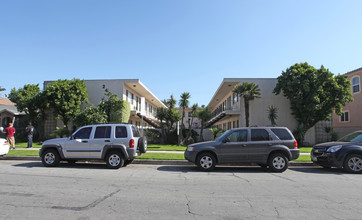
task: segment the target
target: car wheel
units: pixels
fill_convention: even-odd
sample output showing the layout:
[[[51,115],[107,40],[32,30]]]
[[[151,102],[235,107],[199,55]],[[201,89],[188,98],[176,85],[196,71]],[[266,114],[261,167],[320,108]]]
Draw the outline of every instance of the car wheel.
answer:
[[[288,160],[284,154],[282,153],[275,153],[270,156],[268,161],[268,165],[271,171],[276,172],[284,172],[288,167]]]
[[[147,149],[147,138],[145,137],[141,137],[140,139],[139,137],[138,146],[138,147],[141,153],[146,153]]]
[[[344,168],[347,172],[354,173],[362,173],[362,156],[357,154],[349,154],[344,161]]]
[[[124,167],[125,167],[130,164],[135,160],[133,159],[129,159],[124,162]]]
[[[123,166],[124,165],[124,161],[123,157],[120,152],[112,151],[107,155],[106,160],[107,166],[112,169],[117,169]]]
[[[210,153],[201,153],[198,157],[197,162],[197,166],[200,170],[205,171],[210,171],[214,169],[216,164],[216,159],[214,155]]]
[[[59,154],[56,150],[52,149],[48,149],[50,150],[45,150],[45,151],[42,155],[42,162],[45,167],[53,167],[57,166],[60,162],[60,158]]]

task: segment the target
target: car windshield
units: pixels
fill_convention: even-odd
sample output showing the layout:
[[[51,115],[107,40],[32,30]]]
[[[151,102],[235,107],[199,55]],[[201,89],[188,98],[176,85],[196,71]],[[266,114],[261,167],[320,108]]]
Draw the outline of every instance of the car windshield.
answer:
[[[219,137],[214,140],[216,141],[220,141],[224,139],[224,137],[228,136],[228,135],[233,131],[229,130],[227,131]]]
[[[347,135],[337,141],[346,142],[362,142],[362,131],[358,131],[360,132],[355,132],[351,134]]]

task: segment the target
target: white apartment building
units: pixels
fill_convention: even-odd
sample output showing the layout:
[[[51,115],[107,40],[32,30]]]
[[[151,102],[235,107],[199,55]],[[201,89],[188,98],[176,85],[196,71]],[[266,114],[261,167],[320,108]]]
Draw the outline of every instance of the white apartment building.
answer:
[[[271,123],[268,118],[268,108],[272,105],[278,108],[278,119],[276,120],[277,126],[282,126],[287,127],[292,131],[297,128],[297,122],[291,113],[290,104],[289,100],[282,95],[276,95],[272,92],[277,83],[277,78],[225,78],[215,93],[208,105],[208,107],[212,115],[212,119],[208,121],[207,126],[209,127],[216,126],[225,130],[246,126],[245,121],[245,115],[244,100],[232,92],[235,86],[244,82],[254,83],[259,86],[261,95],[257,98],[249,102],[250,114],[249,121],[251,126],[271,126]],[[316,128],[309,129],[305,138],[305,142],[312,144],[316,144]]]
[[[88,91],[88,97],[89,103],[84,106],[84,108],[93,105],[98,105],[102,100],[102,98],[107,98],[105,95],[106,90],[116,95],[121,99],[130,103],[131,109],[131,114],[129,123],[144,128],[157,127],[159,126],[158,121],[155,116],[157,108],[162,107],[167,108],[162,101],[161,101],[138,79],[111,79],[109,80],[84,80]],[[62,127],[63,125],[61,121],[54,118],[52,114],[48,114],[48,117],[45,123],[45,129],[47,136],[58,127]],[[50,83],[53,81],[44,81],[44,89]]]

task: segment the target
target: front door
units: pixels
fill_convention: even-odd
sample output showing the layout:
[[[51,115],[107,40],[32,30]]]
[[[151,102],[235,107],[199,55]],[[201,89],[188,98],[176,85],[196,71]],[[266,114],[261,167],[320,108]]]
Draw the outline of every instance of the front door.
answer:
[[[247,139],[248,135],[248,131],[247,129],[243,129],[241,130],[236,130],[231,132],[222,142],[219,146],[217,146],[218,155],[220,155],[220,160],[223,162],[246,162],[248,158],[248,153],[247,146],[248,142]]]
[[[112,144],[112,140],[111,135],[112,134],[111,130],[112,126],[104,126],[100,125],[95,128],[94,136],[91,142],[90,143],[90,151],[89,149],[90,158],[101,158],[102,152],[102,151],[106,145],[110,145]]]
[[[64,147],[64,151],[63,152],[66,158],[89,158],[89,143],[91,135],[92,129],[92,127],[85,127],[79,130],[69,139]]]

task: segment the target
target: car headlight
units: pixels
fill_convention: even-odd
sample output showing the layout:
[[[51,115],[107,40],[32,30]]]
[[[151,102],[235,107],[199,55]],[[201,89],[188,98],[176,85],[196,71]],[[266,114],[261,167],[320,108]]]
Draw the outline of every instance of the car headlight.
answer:
[[[196,149],[193,147],[187,147],[187,151],[194,151]]]
[[[342,147],[342,145],[336,145],[338,146],[333,146],[327,149],[327,152],[331,152],[332,153],[337,151],[341,149]]]

